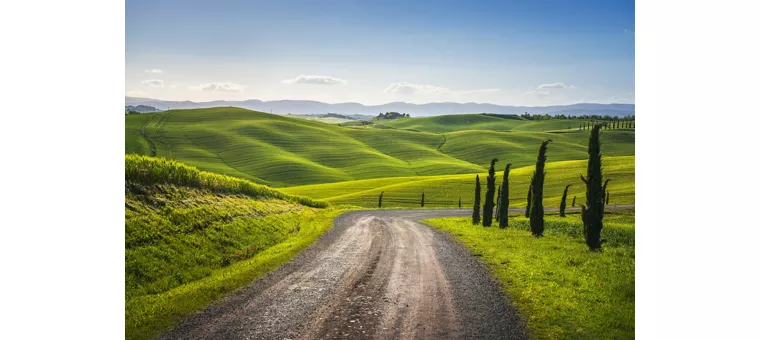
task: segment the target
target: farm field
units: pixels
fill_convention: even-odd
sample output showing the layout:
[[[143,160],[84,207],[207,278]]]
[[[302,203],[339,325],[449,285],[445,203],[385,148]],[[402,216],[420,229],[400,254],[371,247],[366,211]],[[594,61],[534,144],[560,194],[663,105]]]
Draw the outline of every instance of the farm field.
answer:
[[[457,206],[460,196],[462,200],[462,207],[471,207],[473,203],[473,196],[475,173],[465,175],[448,175],[386,178],[282,188],[283,192],[298,195],[305,195],[317,199],[323,199],[334,204],[347,204],[370,208],[377,208],[379,194],[384,191],[383,207],[391,208],[395,207],[402,208],[419,207],[422,191],[426,196],[425,207],[436,208],[452,208]],[[585,201],[585,185],[580,179],[580,175],[585,173],[587,162],[583,160],[546,163],[547,172],[544,193],[545,207],[558,207],[565,186],[570,184],[567,203],[570,207],[573,197],[577,197],[576,207]],[[635,204],[635,157],[631,156],[603,157],[604,175],[611,180],[608,185],[611,205]],[[525,208],[529,182],[535,166],[527,166],[510,170],[510,208]],[[497,165],[496,185],[501,185],[504,162],[500,161]],[[481,185],[485,183],[486,172],[480,172]]]
[[[548,214],[546,218],[546,230],[543,238],[531,236],[528,219],[520,215],[510,216],[510,226],[504,230],[496,227],[485,228],[472,225],[470,218],[442,218],[423,220],[428,224],[453,235],[486,263],[494,277],[500,281],[526,321],[532,339],[630,339],[635,337],[635,218],[632,212],[606,213],[602,238],[608,239],[604,252],[589,252],[582,235],[583,225],[579,214],[568,214],[566,218]]]
[[[140,156],[126,156],[125,207],[125,311],[126,333],[128,339],[148,339],[200,308],[286,262],[317,239],[332,226],[333,218],[342,212],[325,206],[324,202],[289,195],[243,180],[202,172],[175,162]]]
[[[286,187],[367,179],[480,173],[486,171],[490,158],[509,158],[515,168],[533,164],[538,146],[545,139],[555,140],[550,146],[549,162],[585,159],[588,132],[547,133],[539,131],[561,128],[565,121],[539,121],[513,120],[480,115],[455,115],[454,119],[440,118],[430,130],[455,132],[440,133],[409,131],[396,128],[366,128],[347,127],[230,107],[206,109],[173,110],[141,115],[126,115],[126,135],[125,152],[174,159],[204,170],[241,178],[275,187]],[[625,130],[609,130],[601,134],[605,157],[634,155],[635,132]],[[392,125],[423,118],[408,118],[384,123]],[[509,130],[500,131],[491,124],[513,125]],[[464,119],[477,119],[478,124],[469,124]],[[467,130],[473,128],[488,129],[492,130]],[[581,123],[573,120],[574,127]]]

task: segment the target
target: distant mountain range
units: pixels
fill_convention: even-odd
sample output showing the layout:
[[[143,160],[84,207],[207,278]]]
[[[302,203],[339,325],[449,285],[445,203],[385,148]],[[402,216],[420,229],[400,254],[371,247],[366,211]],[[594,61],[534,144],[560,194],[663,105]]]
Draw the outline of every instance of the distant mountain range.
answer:
[[[124,105],[142,105],[151,106],[161,110],[217,107],[226,106],[234,106],[264,112],[268,112],[280,114],[316,114],[335,113],[349,115],[353,114],[370,115],[375,116],[380,113],[389,112],[407,113],[413,116],[432,116],[450,114],[479,113],[520,114],[527,112],[531,114],[599,115],[624,116],[635,114],[635,104],[609,104],[583,103],[568,105],[546,106],[506,106],[482,103],[456,103],[450,102],[419,104],[414,104],[402,102],[395,102],[379,105],[365,105],[358,103],[342,103],[332,104],[316,101],[296,100],[263,101],[254,99],[242,101],[217,101],[203,102],[181,101],[166,101],[148,98],[130,97],[126,96]]]

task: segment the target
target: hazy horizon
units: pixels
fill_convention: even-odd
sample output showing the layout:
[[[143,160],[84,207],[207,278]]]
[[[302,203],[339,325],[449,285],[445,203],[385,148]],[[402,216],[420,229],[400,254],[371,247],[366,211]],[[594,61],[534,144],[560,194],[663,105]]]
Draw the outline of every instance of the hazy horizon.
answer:
[[[187,101],[197,103],[204,103],[220,101],[231,102],[256,101],[266,102],[279,101],[310,101],[319,102],[332,105],[343,104],[357,104],[365,106],[378,106],[399,103],[418,105],[435,104],[467,104],[488,105],[524,107],[562,106],[567,106],[579,104],[619,105],[635,105],[635,103],[622,103],[612,102],[608,103],[590,102],[578,102],[562,104],[536,105],[497,104],[486,102],[463,102],[443,101],[416,103],[408,102],[401,100],[390,102],[384,102],[376,104],[370,104],[358,102],[334,102],[306,99],[297,99],[291,98],[267,100],[256,98],[248,98],[231,100],[223,99],[201,100],[179,99],[164,99],[152,97],[146,97],[125,95],[125,98],[152,100],[167,102],[172,102]]]

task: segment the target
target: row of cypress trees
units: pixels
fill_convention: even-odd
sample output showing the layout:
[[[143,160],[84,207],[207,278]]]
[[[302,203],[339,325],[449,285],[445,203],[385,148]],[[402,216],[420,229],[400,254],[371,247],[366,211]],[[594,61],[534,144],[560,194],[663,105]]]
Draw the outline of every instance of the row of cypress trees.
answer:
[[[616,120],[608,123],[603,124],[603,128],[608,129],[630,129],[635,128],[635,120]],[[580,125],[580,129],[585,130],[589,130],[596,124],[591,122],[587,123],[583,123]]]
[[[581,175],[581,180],[586,184],[586,204],[581,206],[582,219],[584,227],[584,235],[588,248],[593,251],[600,251],[602,246],[601,231],[603,226],[604,205],[609,203],[609,193],[606,189],[609,179],[602,181],[601,157],[599,134],[605,124],[595,124],[591,129],[588,147],[589,156],[586,176]],[[546,174],[545,167],[548,145],[553,140],[546,140],[540,146],[535,169],[530,184],[525,215],[529,220],[531,232],[535,237],[543,237],[544,228],[543,186]],[[485,228],[491,226],[494,213],[494,207],[497,206],[496,213],[500,228],[506,228],[508,224],[509,186],[509,173],[511,164],[507,164],[503,174],[503,178],[496,203],[494,201],[495,189],[495,164],[499,161],[495,158],[491,160],[487,178],[486,199],[483,209],[482,223]],[[481,187],[479,175],[476,175],[475,192],[472,220],[473,225],[477,225],[481,223],[480,208]],[[564,217],[568,191],[571,185],[567,185],[563,193],[560,206],[560,216]],[[573,197],[572,206],[575,206],[576,197]]]

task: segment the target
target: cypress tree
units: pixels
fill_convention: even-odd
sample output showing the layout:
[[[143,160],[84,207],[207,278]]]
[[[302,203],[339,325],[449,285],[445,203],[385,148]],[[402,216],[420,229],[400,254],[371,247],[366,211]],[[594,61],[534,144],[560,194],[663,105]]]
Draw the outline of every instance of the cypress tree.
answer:
[[[601,125],[596,125],[592,128],[589,140],[588,151],[589,157],[586,178],[581,174],[581,179],[586,185],[586,205],[581,205],[582,209],[582,218],[584,225],[584,234],[586,243],[591,251],[600,251],[603,243],[600,237],[603,226],[604,204],[605,189],[602,185],[602,173],[601,152],[599,140]]]
[[[480,222],[480,205],[481,187],[479,179],[479,175],[476,175],[475,192],[474,205],[473,210],[472,221],[473,225],[478,225]]]
[[[382,208],[382,201],[384,192],[383,190],[379,196],[378,203],[378,208]]]
[[[565,217],[566,200],[567,196],[568,190],[571,185],[567,185],[565,189],[564,190],[561,200],[559,213],[560,217]]]
[[[546,174],[545,169],[545,163],[547,158],[546,153],[548,145],[553,140],[546,140],[541,145],[537,159],[536,168],[534,172],[532,181],[533,185],[533,201],[531,206],[530,219],[530,223],[532,234],[537,237],[543,236],[544,226],[543,190],[544,179]]]
[[[495,158],[491,160],[491,161],[487,179],[487,190],[485,196],[485,202],[483,208],[483,226],[487,227],[491,226],[493,218],[494,199],[495,191],[495,170],[494,168],[495,164],[498,160]]]
[[[525,217],[528,218],[530,217],[530,211],[532,200],[532,193],[533,189],[532,182],[529,187],[527,199],[527,203],[525,213]]]
[[[575,207],[576,197],[575,195],[573,198],[572,205],[572,207]]]
[[[421,207],[424,207],[425,200],[425,196],[424,191],[421,196]]]
[[[608,205],[609,205],[609,202],[610,194],[608,190],[606,193],[606,200],[605,204]]]
[[[501,189],[501,200],[499,204],[499,210],[498,219],[500,228],[506,228],[508,225],[508,217],[509,195],[509,174],[511,166],[511,162],[505,167]]]
[[[461,198],[460,196],[458,203],[458,208],[459,208],[463,207],[461,205]]]
[[[494,215],[498,222],[499,211],[501,199],[501,191],[502,186],[500,185],[497,189],[497,195],[496,204],[494,210]]]

